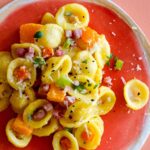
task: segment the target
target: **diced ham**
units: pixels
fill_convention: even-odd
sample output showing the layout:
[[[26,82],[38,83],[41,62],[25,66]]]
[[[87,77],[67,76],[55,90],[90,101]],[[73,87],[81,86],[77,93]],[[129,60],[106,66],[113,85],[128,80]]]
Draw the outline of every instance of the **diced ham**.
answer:
[[[44,92],[48,92],[50,87],[49,84],[44,84],[43,83],[42,88]]]
[[[25,58],[32,60],[32,59],[34,56],[34,48],[30,47],[29,46],[28,51],[29,52],[25,53]]]
[[[58,56],[63,56],[64,55],[64,51],[59,49],[55,51],[55,55]]]
[[[34,48],[30,47],[28,48],[28,52],[34,54]]]
[[[70,30],[66,30],[65,35],[67,38],[71,38],[72,36],[72,31]]]
[[[78,39],[82,36],[82,29],[77,29],[73,31],[73,38]]]
[[[54,110],[53,109],[53,105],[50,103],[48,103],[44,105],[43,106],[42,108],[47,112]]]
[[[64,99],[63,105],[67,108],[72,104],[75,102],[75,97],[71,96],[65,96],[65,101]]]
[[[44,118],[46,114],[45,110],[41,108],[42,109],[40,109],[36,112],[33,114],[33,120],[38,121],[39,121]]]
[[[26,52],[27,51],[23,48],[17,48],[16,51],[16,55],[20,57],[24,57],[24,56]]]

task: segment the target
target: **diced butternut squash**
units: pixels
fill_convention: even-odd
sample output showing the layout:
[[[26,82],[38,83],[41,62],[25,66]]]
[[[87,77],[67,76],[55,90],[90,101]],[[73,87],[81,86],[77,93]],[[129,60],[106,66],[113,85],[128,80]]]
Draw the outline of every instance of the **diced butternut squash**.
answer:
[[[94,30],[88,27],[84,29],[83,29],[81,38],[80,38],[76,40],[77,44],[80,48],[84,50],[87,49],[92,48],[94,45],[98,40],[98,36],[99,36],[97,32]]]
[[[26,23],[28,24],[24,24],[20,26],[20,42],[23,43],[34,43],[34,37],[35,33],[39,31],[43,25],[39,24],[31,23]]]
[[[61,89],[54,84],[51,84],[49,91],[47,94],[47,99],[50,101],[59,102],[63,102],[66,94],[64,91],[64,90]]]
[[[18,133],[22,135],[29,136],[32,134],[33,130],[33,129],[26,125],[24,121],[23,120],[21,115],[18,115],[16,119],[14,121],[12,125],[12,129]]]
[[[48,58],[54,55],[54,50],[51,48],[45,48],[42,50],[42,54],[43,58]]]

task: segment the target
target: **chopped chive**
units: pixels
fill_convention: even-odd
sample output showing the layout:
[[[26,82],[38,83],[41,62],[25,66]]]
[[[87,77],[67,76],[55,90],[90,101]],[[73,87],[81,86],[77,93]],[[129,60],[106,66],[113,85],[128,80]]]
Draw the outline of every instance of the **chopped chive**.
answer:
[[[124,62],[122,60],[118,59],[117,59],[115,63],[115,69],[117,70],[121,70],[123,66]]]
[[[100,84],[95,84],[94,89],[96,89],[99,85]]]
[[[77,86],[74,86],[74,89],[79,90],[77,91],[82,92],[85,88],[83,84],[81,84]]]
[[[71,47],[74,43],[74,42],[71,38],[67,38],[63,46],[63,48],[68,49],[66,48],[70,48],[70,45]]]
[[[42,37],[43,35],[44,34],[40,31],[39,31],[34,34],[34,38],[36,38],[37,39]]]
[[[83,61],[81,62],[87,64],[88,60],[87,59]]]
[[[108,59],[112,59],[113,55],[112,53],[108,56],[107,57]]]

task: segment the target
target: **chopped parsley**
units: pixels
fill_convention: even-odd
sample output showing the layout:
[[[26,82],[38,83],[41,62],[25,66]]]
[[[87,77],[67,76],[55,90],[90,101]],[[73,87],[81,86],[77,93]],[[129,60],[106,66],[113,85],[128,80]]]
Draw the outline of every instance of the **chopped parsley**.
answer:
[[[88,60],[87,59],[83,61],[81,62],[87,64]]]
[[[96,89],[99,85],[100,84],[95,84],[94,89]]]
[[[41,66],[46,64],[46,63],[43,57],[35,57],[33,61],[33,64],[40,68],[41,68]]]
[[[85,90],[85,88],[83,84],[80,84],[77,86],[74,85],[74,89],[78,90],[79,92],[83,92],[81,91]]]

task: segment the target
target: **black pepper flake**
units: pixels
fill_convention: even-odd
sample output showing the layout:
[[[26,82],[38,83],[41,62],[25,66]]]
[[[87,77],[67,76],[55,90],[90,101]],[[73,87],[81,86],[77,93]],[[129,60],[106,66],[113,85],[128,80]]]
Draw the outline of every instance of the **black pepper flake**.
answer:
[[[140,93],[140,92],[138,92],[137,94],[139,97]]]
[[[53,73],[55,70],[52,70]]]
[[[71,106],[74,107],[75,107],[75,105]]]
[[[85,16],[81,16],[84,18],[85,18]]]
[[[94,60],[91,62],[96,62]]]
[[[91,99],[92,102],[96,100],[92,99]]]
[[[89,83],[88,86],[91,86],[93,84]]]
[[[69,75],[72,75],[74,73],[70,72]]]
[[[83,141],[83,144],[86,144],[86,141]]]
[[[73,113],[72,109],[70,112],[71,113]]]
[[[89,91],[89,94],[91,94],[91,91]]]
[[[85,67],[85,69],[88,69],[88,67]]]
[[[76,79],[76,76],[74,76],[74,79]]]
[[[54,63],[52,63],[52,69],[54,67]]]

